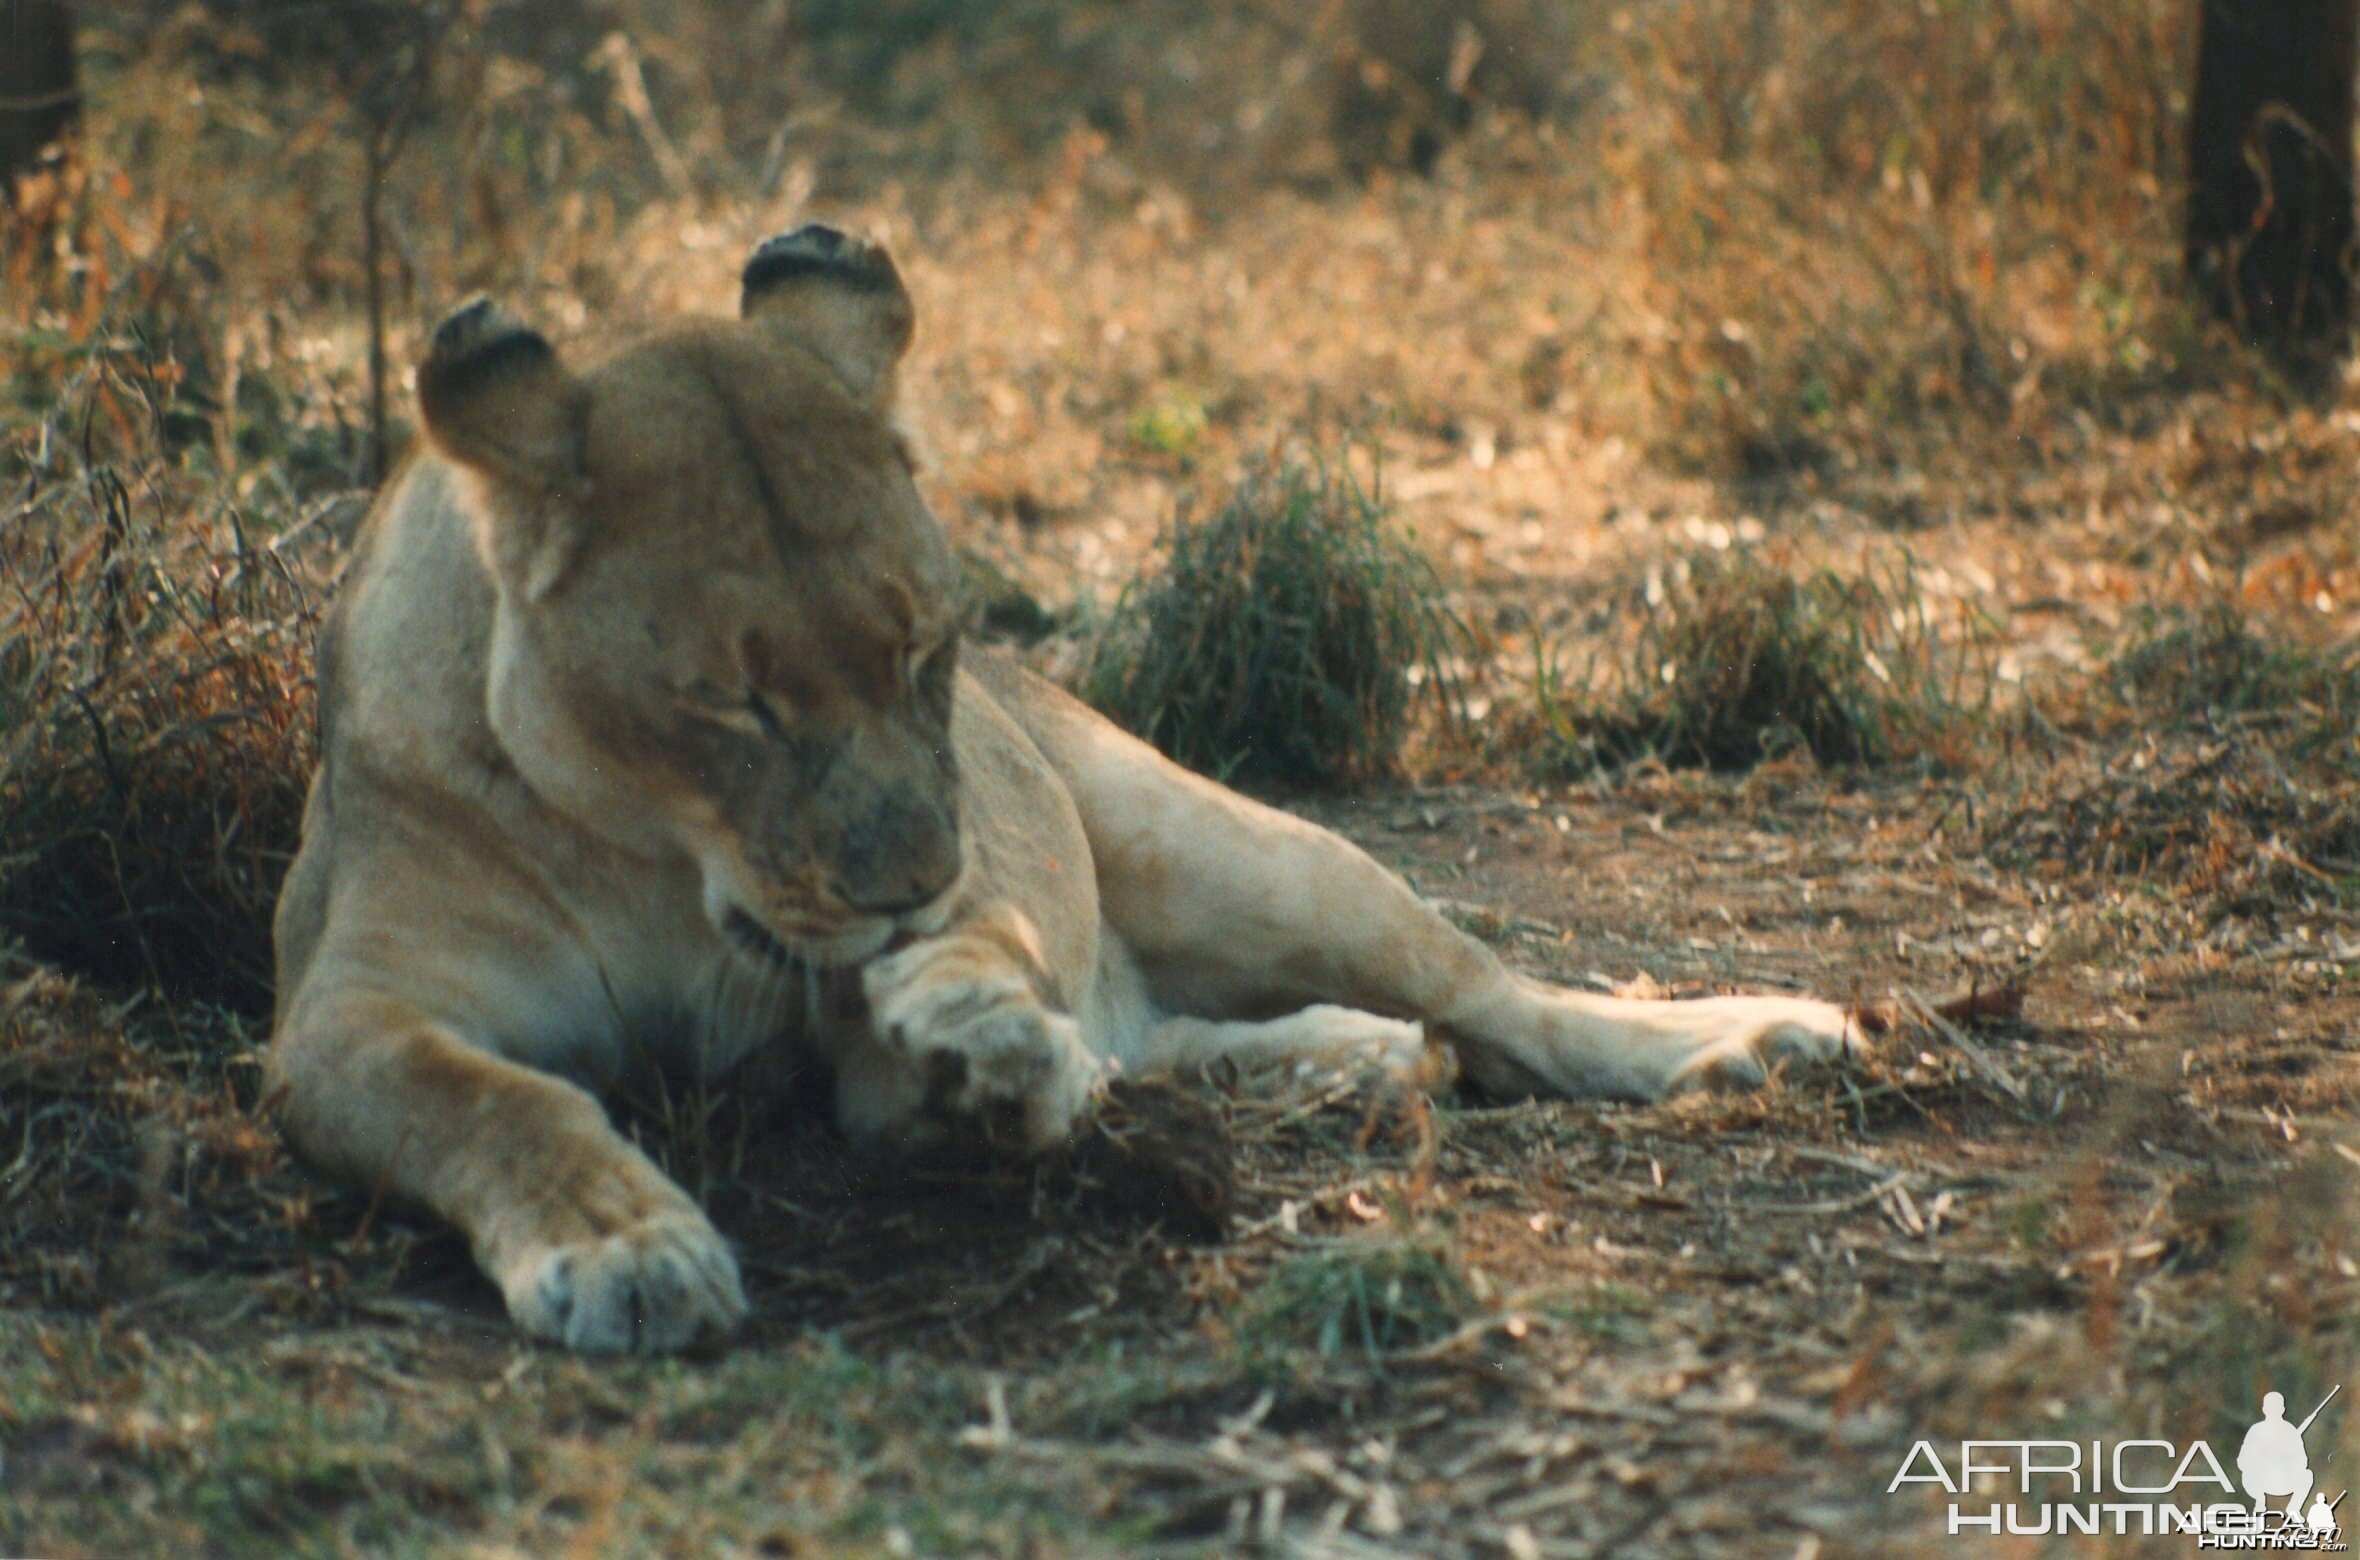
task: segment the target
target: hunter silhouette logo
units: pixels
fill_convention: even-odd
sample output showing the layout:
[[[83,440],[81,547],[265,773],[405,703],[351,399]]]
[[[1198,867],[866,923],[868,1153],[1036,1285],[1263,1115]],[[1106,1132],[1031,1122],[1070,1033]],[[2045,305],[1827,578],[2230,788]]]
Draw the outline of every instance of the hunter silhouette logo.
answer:
[[[2261,1418],[2248,1427],[2236,1449],[2234,1479],[2209,1443],[2143,1438],[2116,1440],[1966,1440],[1956,1443],[1955,1461],[1929,1440],[1915,1442],[1888,1486],[1888,1494],[1914,1484],[1938,1484],[1950,1497],[1946,1523],[1949,1534],[2195,1536],[2199,1550],[2346,1551],[2336,1511],[2345,1497],[2320,1491],[2304,1437],[2341,1393],[2339,1384],[2298,1423],[2287,1419],[2284,1394],[2270,1390],[2261,1398]]]
[[[2313,1480],[2303,1436],[2340,1390],[2339,1383],[2299,1425],[2289,1425],[2284,1417],[2284,1396],[2276,1391],[2267,1392],[2262,1402],[2263,1419],[2247,1430],[2238,1455],[2237,1466],[2245,1492],[2253,1499],[2256,1513],[2262,1512],[2273,1498],[2284,1496],[2287,1519],[2309,1525],[2302,1509],[2303,1498],[2312,1492]]]

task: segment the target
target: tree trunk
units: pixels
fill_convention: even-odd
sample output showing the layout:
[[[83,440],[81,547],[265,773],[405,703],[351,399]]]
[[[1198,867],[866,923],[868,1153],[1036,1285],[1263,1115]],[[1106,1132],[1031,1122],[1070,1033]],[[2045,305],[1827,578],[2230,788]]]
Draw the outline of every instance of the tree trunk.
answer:
[[[64,0],[0,0],[0,201],[5,201],[16,176],[35,166],[43,150],[60,137],[76,117],[80,105],[70,11]]]
[[[2191,276],[2212,307],[2258,344],[2344,352],[2351,322],[2355,204],[2353,162],[2355,50],[2360,41],[2360,0],[2201,0],[2195,95],[2190,119],[2187,260]]]

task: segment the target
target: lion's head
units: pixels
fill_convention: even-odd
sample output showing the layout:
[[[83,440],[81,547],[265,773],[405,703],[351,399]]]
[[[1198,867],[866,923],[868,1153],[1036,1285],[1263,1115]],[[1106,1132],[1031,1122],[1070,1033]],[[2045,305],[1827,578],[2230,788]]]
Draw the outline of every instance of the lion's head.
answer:
[[[742,947],[832,962],[866,958],[906,927],[925,927],[959,880],[962,855],[949,724],[957,643],[952,553],[914,486],[906,444],[891,421],[896,366],[911,337],[911,301],[883,250],[812,225],[761,245],[744,269],[741,318],[669,327],[576,374],[540,335],[486,301],[464,306],[438,327],[418,385],[431,440],[462,472],[478,550],[497,590],[487,717],[525,783],[587,828],[628,846],[686,851],[702,868],[707,914]]]

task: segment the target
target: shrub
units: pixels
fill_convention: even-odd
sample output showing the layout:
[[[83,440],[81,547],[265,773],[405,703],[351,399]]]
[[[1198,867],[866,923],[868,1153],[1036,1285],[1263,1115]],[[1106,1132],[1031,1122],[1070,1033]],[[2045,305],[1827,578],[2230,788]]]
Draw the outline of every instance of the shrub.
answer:
[[[1872,571],[1849,579],[1824,570],[1798,576],[1751,556],[1691,555],[1669,572],[1673,583],[1644,619],[1632,651],[1608,686],[1571,688],[1545,655],[1536,691],[1548,741],[1544,765],[1563,772],[1651,757],[1671,765],[1741,771],[1770,758],[1801,749],[1827,765],[1875,766],[1913,758],[1941,758],[1971,710],[1987,700],[1988,684],[1971,665],[1954,663],[1935,633],[1906,566],[1889,578]]]
[[[116,986],[155,983],[177,993],[259,1009],[270,988],[270,911],[297,834],[313,746],[308,619],[299,587],[268,550],[248,547],[233,518],[209,541],[183,516],[166,516],[104,467],[0,524],[0,936],[14,936],[34,955]]]
[[[2287,642],[2257,629],[2239,608],[2218,602],[2202,611],[2154,616],[2112,657],[2109,669],[2114,690],[2131,709],[2187,720],[2215,721],[2248,716],[2247,724],[2273,729],[2288,757],[2325,759],[2360,768],[2350,737],[2360,726],[2360,668],[2348,655],[2339,657]]]
[[[1166,535],[1161,570],[1126,589],[1087,658],[1080,684],[1088,700],[1183,763],[1240,781],[1317,786],[1368,778],[1394,768],[1421,705],[1447,724],[1458,718],[1458,664],[1472,640],[1467,625],[1451,611],[1433,566],[1391,522],[1375,487],[1363,488],[1342,466],[1284,464],[1251,472],[1216,516],[1201,525],[1182,519]]]
[[[2320,784],[2316,775],[2290,769],[2265,736],[2239,730],[2218,743],[2173,745],[2158,753],[2139,747],[2115,757],[2087,781],[2054,791],[2046,787],[2024,806],[1995,818],[1983,846],[1994,861],[2014,869],[2042,867],[2174,887],[2199,899],[2208,913],[2274,917],[2360,901],[2360,788],[2349,782]]]
[[[2348,656],[2315,649],[2266,633],[2233,606],[2222,602],[2200,611],[2157,614],[2129,639],[2107,663],[2110,688],[2142,737],[2071,787],[2044,785],[2021,806],[1994,819],[1984,846],[1999,863],[2161,883],[2194,897],[2203,913],[2274,917],[2324,905],[2343,908],[2360,899],[2360,754],[2352,734],[2360,727],[2360,670]]]

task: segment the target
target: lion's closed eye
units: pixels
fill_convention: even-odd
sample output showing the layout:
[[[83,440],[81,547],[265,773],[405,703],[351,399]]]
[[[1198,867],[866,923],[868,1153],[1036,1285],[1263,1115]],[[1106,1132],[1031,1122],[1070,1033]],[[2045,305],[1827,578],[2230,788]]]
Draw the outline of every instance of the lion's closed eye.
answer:
[[[697,677],[678,690],[678,701],[686,714],[700,721],[751,736],[774,735],[777,719],[757,692],[744,684],[733,685],[720,679]]]

